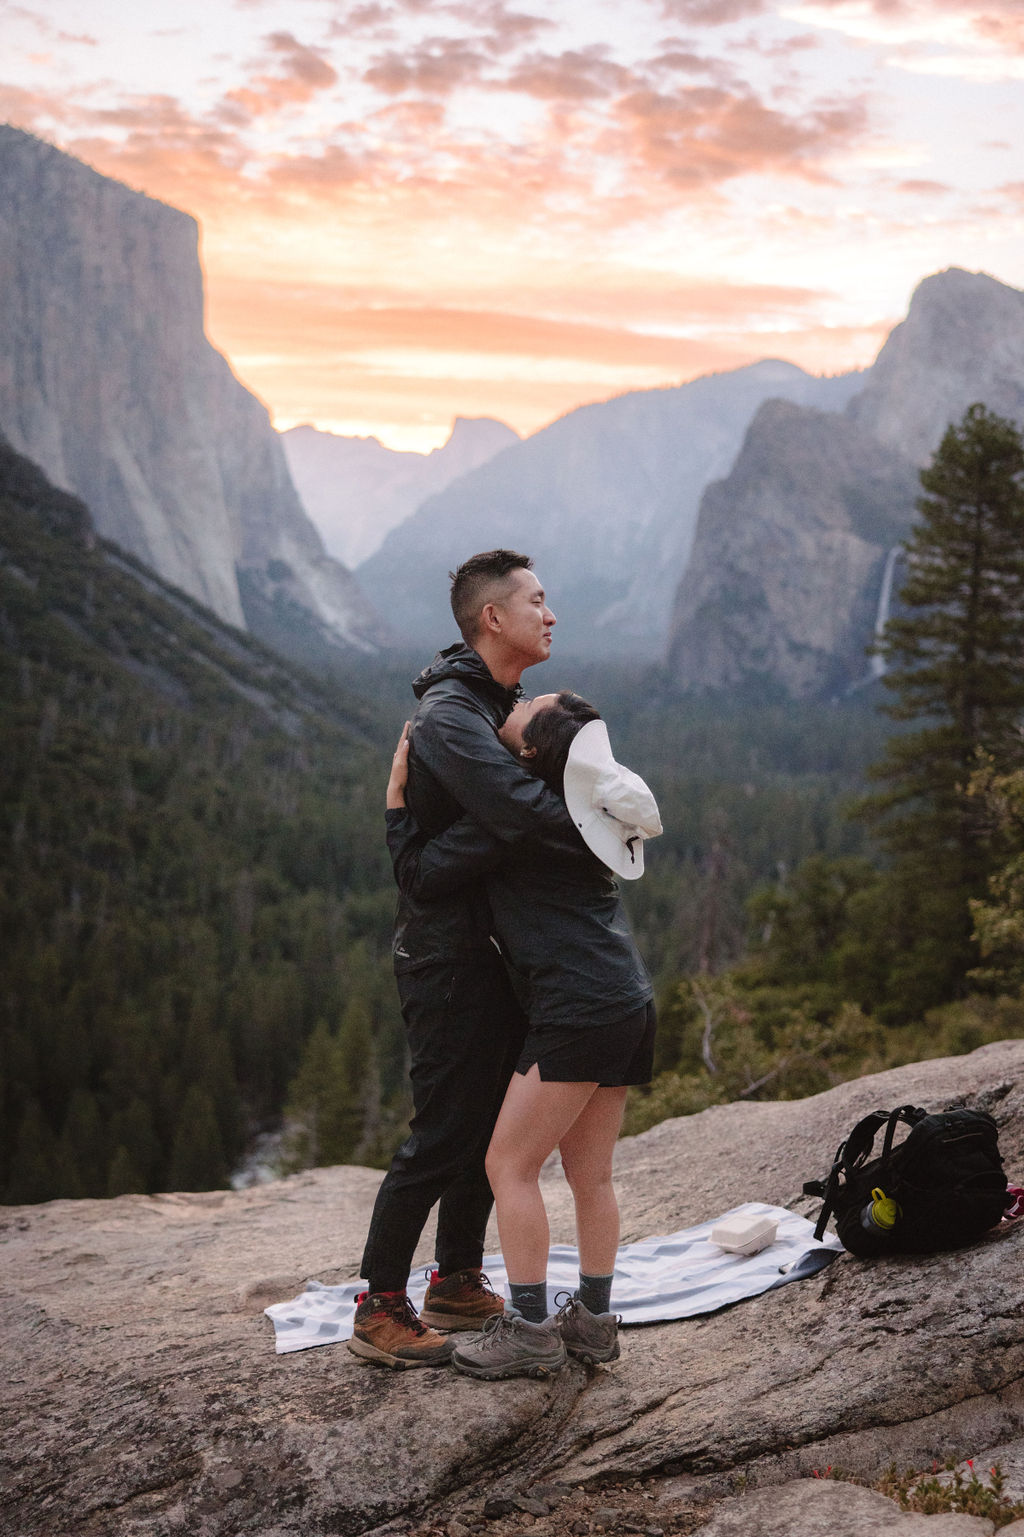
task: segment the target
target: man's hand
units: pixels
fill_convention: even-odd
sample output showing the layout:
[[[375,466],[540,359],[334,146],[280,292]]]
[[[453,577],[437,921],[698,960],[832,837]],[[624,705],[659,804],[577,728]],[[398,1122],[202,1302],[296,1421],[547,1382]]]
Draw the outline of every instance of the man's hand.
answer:
[[[391,772],[386,793],[386,809],[403,809],[405,805],[405,787],[408,779],[409,725],[408,720],[404,726],[393,756]]]

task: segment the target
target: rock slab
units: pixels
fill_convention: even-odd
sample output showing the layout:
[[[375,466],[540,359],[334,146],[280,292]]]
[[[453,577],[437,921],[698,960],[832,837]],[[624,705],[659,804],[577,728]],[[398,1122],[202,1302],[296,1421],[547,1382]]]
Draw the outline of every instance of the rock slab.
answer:
[[[995,1453],[1024,1439],[1024,1224],[1013,1225],[963,1253],[866,1263],[844,1256],[819,1276],[707,1317],[631,1330],[613,1370],[569,1368],[551,1382],[480,1383],[441,1369],[394,1373],[361,1364],[339,1345],[276,1357],[265,1304],[293,1296],[310,1276],[332,1283],[354,1277],[379,1173],[338,1167],[246,1191],[72,1202],[0,1210],[1,1319],[7,1364],[0,1392],[0,1478],[7,1505],[0,1530],[24,1537],[219,1537],[357,1534],[394,1523],[451,1520],[471,1501],[525,1496],[536,1483],[592,1488],[655,1477],[671,1512],[801,1479],[830,1464],[871,1480],[895,1458],[902,1468]],[[619,1145],[617,1177],[627,1241],[692,1225],[749,1198],[811,1210],[799,1193],[804,1179],[819,1175],[846,1131],[869,1109],[910,1101],[937,1109],[958,1098],[993,1111],[1009,1172],[1024,1171],[1024,1041],[862,1079],[801,1102],[730,1105],[662,1125]],[[554,1241],[572,1241],[571,1203],[559,1169],[545,1175]],[[536,1520],[519,1505],[509,1522]]]
[[[868,1489],[847,1483],[814,1479],[794,1481],[784,1486],[724,1500],[701,1532],[702,1537],[884,1537],[972,1537],[990,1537],[996,1528],[989,1519],[954,1513],[925,1516],[901,1511],[889,1498]]]

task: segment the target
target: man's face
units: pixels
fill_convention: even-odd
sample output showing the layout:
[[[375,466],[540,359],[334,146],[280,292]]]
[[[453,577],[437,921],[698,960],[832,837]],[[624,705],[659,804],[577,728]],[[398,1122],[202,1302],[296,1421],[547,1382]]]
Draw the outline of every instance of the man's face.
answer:
[[[507,589],[500,601],[494,601],[493,609],[500,622],[500,637],[510,661],[515,661],[522,669],[546,661],[550,655],[552,640],[551,631],[557,620],[545,602],[544,591],[534,572],[519,567],[510,574]]]

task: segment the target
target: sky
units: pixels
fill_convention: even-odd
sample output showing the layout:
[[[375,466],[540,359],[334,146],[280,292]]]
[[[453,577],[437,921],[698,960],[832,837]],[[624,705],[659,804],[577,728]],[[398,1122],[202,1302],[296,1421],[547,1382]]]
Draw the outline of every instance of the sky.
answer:
[[[323,0],[25,0],[0,0],[0,116],[198,219],[210,338],[283,429],[301,422],[422,452],[444,443],[455,417],[493,416],[528,434],[579,405],[777,356],[829,375],[869,364],[922,277],[958,265],[1024,288],[1024,0]]]

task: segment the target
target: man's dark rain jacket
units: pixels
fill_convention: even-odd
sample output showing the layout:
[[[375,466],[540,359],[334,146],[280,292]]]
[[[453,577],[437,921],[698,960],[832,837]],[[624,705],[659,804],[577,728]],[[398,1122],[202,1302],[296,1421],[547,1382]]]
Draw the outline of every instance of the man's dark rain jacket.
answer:
[[[412,684],[419,703],[411,722],[407,804],[423,834],[433,837],[466,815],[508,845],[552,831],[563,837],[573,827],[563,800],[520,764],[496,737],[522,691],[499,684],[473,649],[460,642],[441,651]],[[444,897],[428,901],[400,894],[392,948],[396,973],[427,964],[493,955],[491,912],[483,883],[477,880]]]

